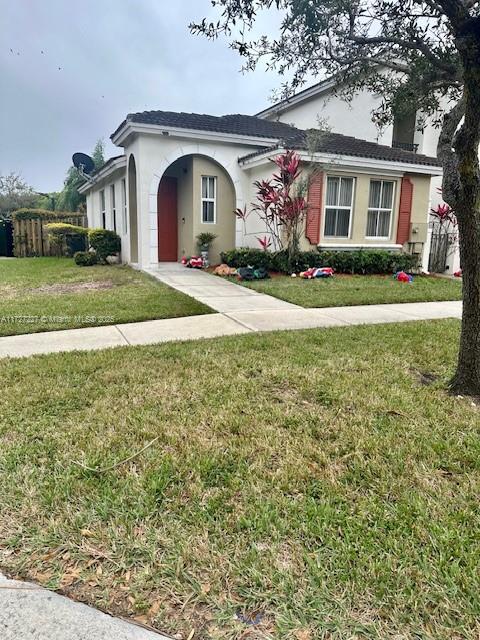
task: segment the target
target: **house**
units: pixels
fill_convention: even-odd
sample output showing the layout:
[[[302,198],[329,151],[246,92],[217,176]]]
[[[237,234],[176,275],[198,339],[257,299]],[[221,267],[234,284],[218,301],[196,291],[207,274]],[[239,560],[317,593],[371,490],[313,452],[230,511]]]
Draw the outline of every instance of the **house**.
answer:
[[[301,249],[328,248],[346,250],[363,247],[408,251],[423,256],[426,242],[432,177],[441,176],[441,168],[437,158],[350,135],[307,130],[307,120],[302,127],[290,124],[288,115],[282,120],[266,111],[256,116],[238,114],[221,116],[156,111],[128,114],[111,136],[112,141],[123,150],[123,154],[111,159],[80,188],[86,195],[89,226],[115,229],[122,238],[122,259],[141,268],[148,268],[161,262],[177,261],[184,255],[197,254],[196,237],[202,231],[212,231],[217,237],[212,246],[212,262],[218,261],[221,251],[244,246],[259,247],[258,238],[266,233],[257,214],[250,215],[245,223],[234,215],[235,208],[248,207],[255,198],[254,181],[271,178],[275,167],[270,159],[285,149],[296,149],[300,157],[305,176],[311,175],[308,197],[309,207]],[[356,112],[349,113],[351,133],[362,128]]]
[[[288,123],[300,128],[317,127],[319,121],[336,132],[346,135],[352,135],[366,140],[436,158],[440,130],[434,121],[434,117],[424,118],[420,111],[396,117],[393,123],[380,130],[375,124],[372,115],[381,105],[382,98],[364,88],[346,101],[340,95],[342,87],[332,77],[309,87],[304,90],[261,111],[257,116],[272,121]],[[453,273],[460,268],[458,241],[456,238],[442,260],[447,272]],[[435,208],[442,202],[441,191],[442,178],[440,173],[432,177],[430,189],[430,207]],[[431,239],[433,232],[435,242],[435,230],[431,222],[425,250],[424,269],[428,267]],[[443,242],[437,245],[447,248]],[[432,254],[437,244],[431,247]]]

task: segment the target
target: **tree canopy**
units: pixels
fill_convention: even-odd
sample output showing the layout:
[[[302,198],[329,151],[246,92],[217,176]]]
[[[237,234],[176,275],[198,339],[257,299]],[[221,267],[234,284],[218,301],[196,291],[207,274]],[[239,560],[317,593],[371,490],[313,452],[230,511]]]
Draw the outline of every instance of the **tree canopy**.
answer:
[[[79,193],[78,189],[85,181],[79,172],[76,167],[71,166],[67,172],[67,176],[64,182],[64,186],[58,197],[57,208],[64,211],[77,211],[80,205],[85,202],[85,196]],[[94,162],[96,170],[100,169],[105,163],[104,152],[104,144],[103,140],[98,140],[92,153],[92,158]]]
[[[382,103],[376,114],[377,122],[381,125],[391,121],[395,113],[416,113],[425,118],[432,115],[441,129],[437,151],[443,166],[443,198],[457,213],[461,262],[463,273],[463,314],[458,367],[451,384],[451,390],[480,396],[480,178],[479,155],[480,133],[480,1],[473,0],[212,0],[212,4],[219,12],[218,21],[204,20],[190,25],[192,32],[216,38],[222,35],[230,39],[230,45],[245,59],[245,69],[254,69],[260,60],[292,77],[283,87],[286,93],[296,89],[310,76],[335,76],[346,97],[365,87],[383,97]],[[279,34],[251,37],[259,11],[282,11],[282,19]]]

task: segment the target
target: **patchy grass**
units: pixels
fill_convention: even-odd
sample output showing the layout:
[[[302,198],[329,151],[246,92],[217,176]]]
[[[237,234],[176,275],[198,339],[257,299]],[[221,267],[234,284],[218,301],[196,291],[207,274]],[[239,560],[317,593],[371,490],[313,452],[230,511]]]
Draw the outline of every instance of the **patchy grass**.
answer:
[[[338,275],[333,278],[308,280],[286,276],[275,276],[269,280],[241,283],[255,290],[304,307],[327,307],[392,303],[455,300],[461,299],[462,291],[461,282],[445,278],[430,276],[416,276],[413,283],[409,284],[398,282],[391,276],[384,276]]]
[[[458,321],[433,321],[392,325],[275,333],[160,346],[45,356],[0,362],[3,391],[0,400],[0,565],[13,575],[28,577],[110,611],[130,615],[167,632],[200,639],[276,638],[287,640],[365,638],[442,639],[478,638],[480,614],[478,558],[480,551],[480,423],[478,410],[471,402],[446,395],[444,385],[453,371],[459,328]],[[104,467],[128,457],[158,436],[157,442],[132,461],[100,475],[84,470],[73,461]]]
[[[0,316],[0,336],[119,323],[202,314],[212,312],[208,307],[144,274],[126,266],[108,266],[78,267],[71,258],[27,258],[0,261],[0,294],[2,302]]]

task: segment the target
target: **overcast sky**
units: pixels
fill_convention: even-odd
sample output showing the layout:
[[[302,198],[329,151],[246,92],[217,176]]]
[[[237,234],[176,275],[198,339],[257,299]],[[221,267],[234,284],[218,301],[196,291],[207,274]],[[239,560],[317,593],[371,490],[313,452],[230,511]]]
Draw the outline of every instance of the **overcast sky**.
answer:
[[[97,140],[103,137],[107,143],[107,157],[122,152],[110,144],[109,137],[128,112],[156,109],[215,114],[242,113],[252,114],[268,105],[272,90],[280,87],[281,79],[275,74],[260,70],[245,75],[240,73],[241,61],[237,54],[229,49],[224,38],[213,43],[189,33],[188,23],[215,14],[208,0],[0,0],[0,174],[16,171],[38,191],[60,190],[74,151],[91,152]],[[274,29],[278,16],[266,16],[259,25]]]

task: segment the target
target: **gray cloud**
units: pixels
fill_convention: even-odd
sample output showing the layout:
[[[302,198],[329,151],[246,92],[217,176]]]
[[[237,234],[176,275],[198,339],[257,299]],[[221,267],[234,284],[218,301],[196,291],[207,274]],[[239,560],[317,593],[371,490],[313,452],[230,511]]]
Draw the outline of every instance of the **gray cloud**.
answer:
[[[106,139],[108,156],[119,152],[107,139],[128,112],[150,109],[178,110],[217,114],[232,113],[253,113],[266,105],[271,91],[279,86],[280,80],[276,74],[262,70],[245,75],[239,72],[241,61],[224,40],[209,42],[188,32],[188,23],[212,12],[209,0],[86,0],[80,2],[68,2],[64,0],[0,0],[0,172],[19,171],[38,191],[60,189],[73,152],[79,150],[90,152],[98,138]],[[273,28],[279,16],[265,18],[262,27]]]

